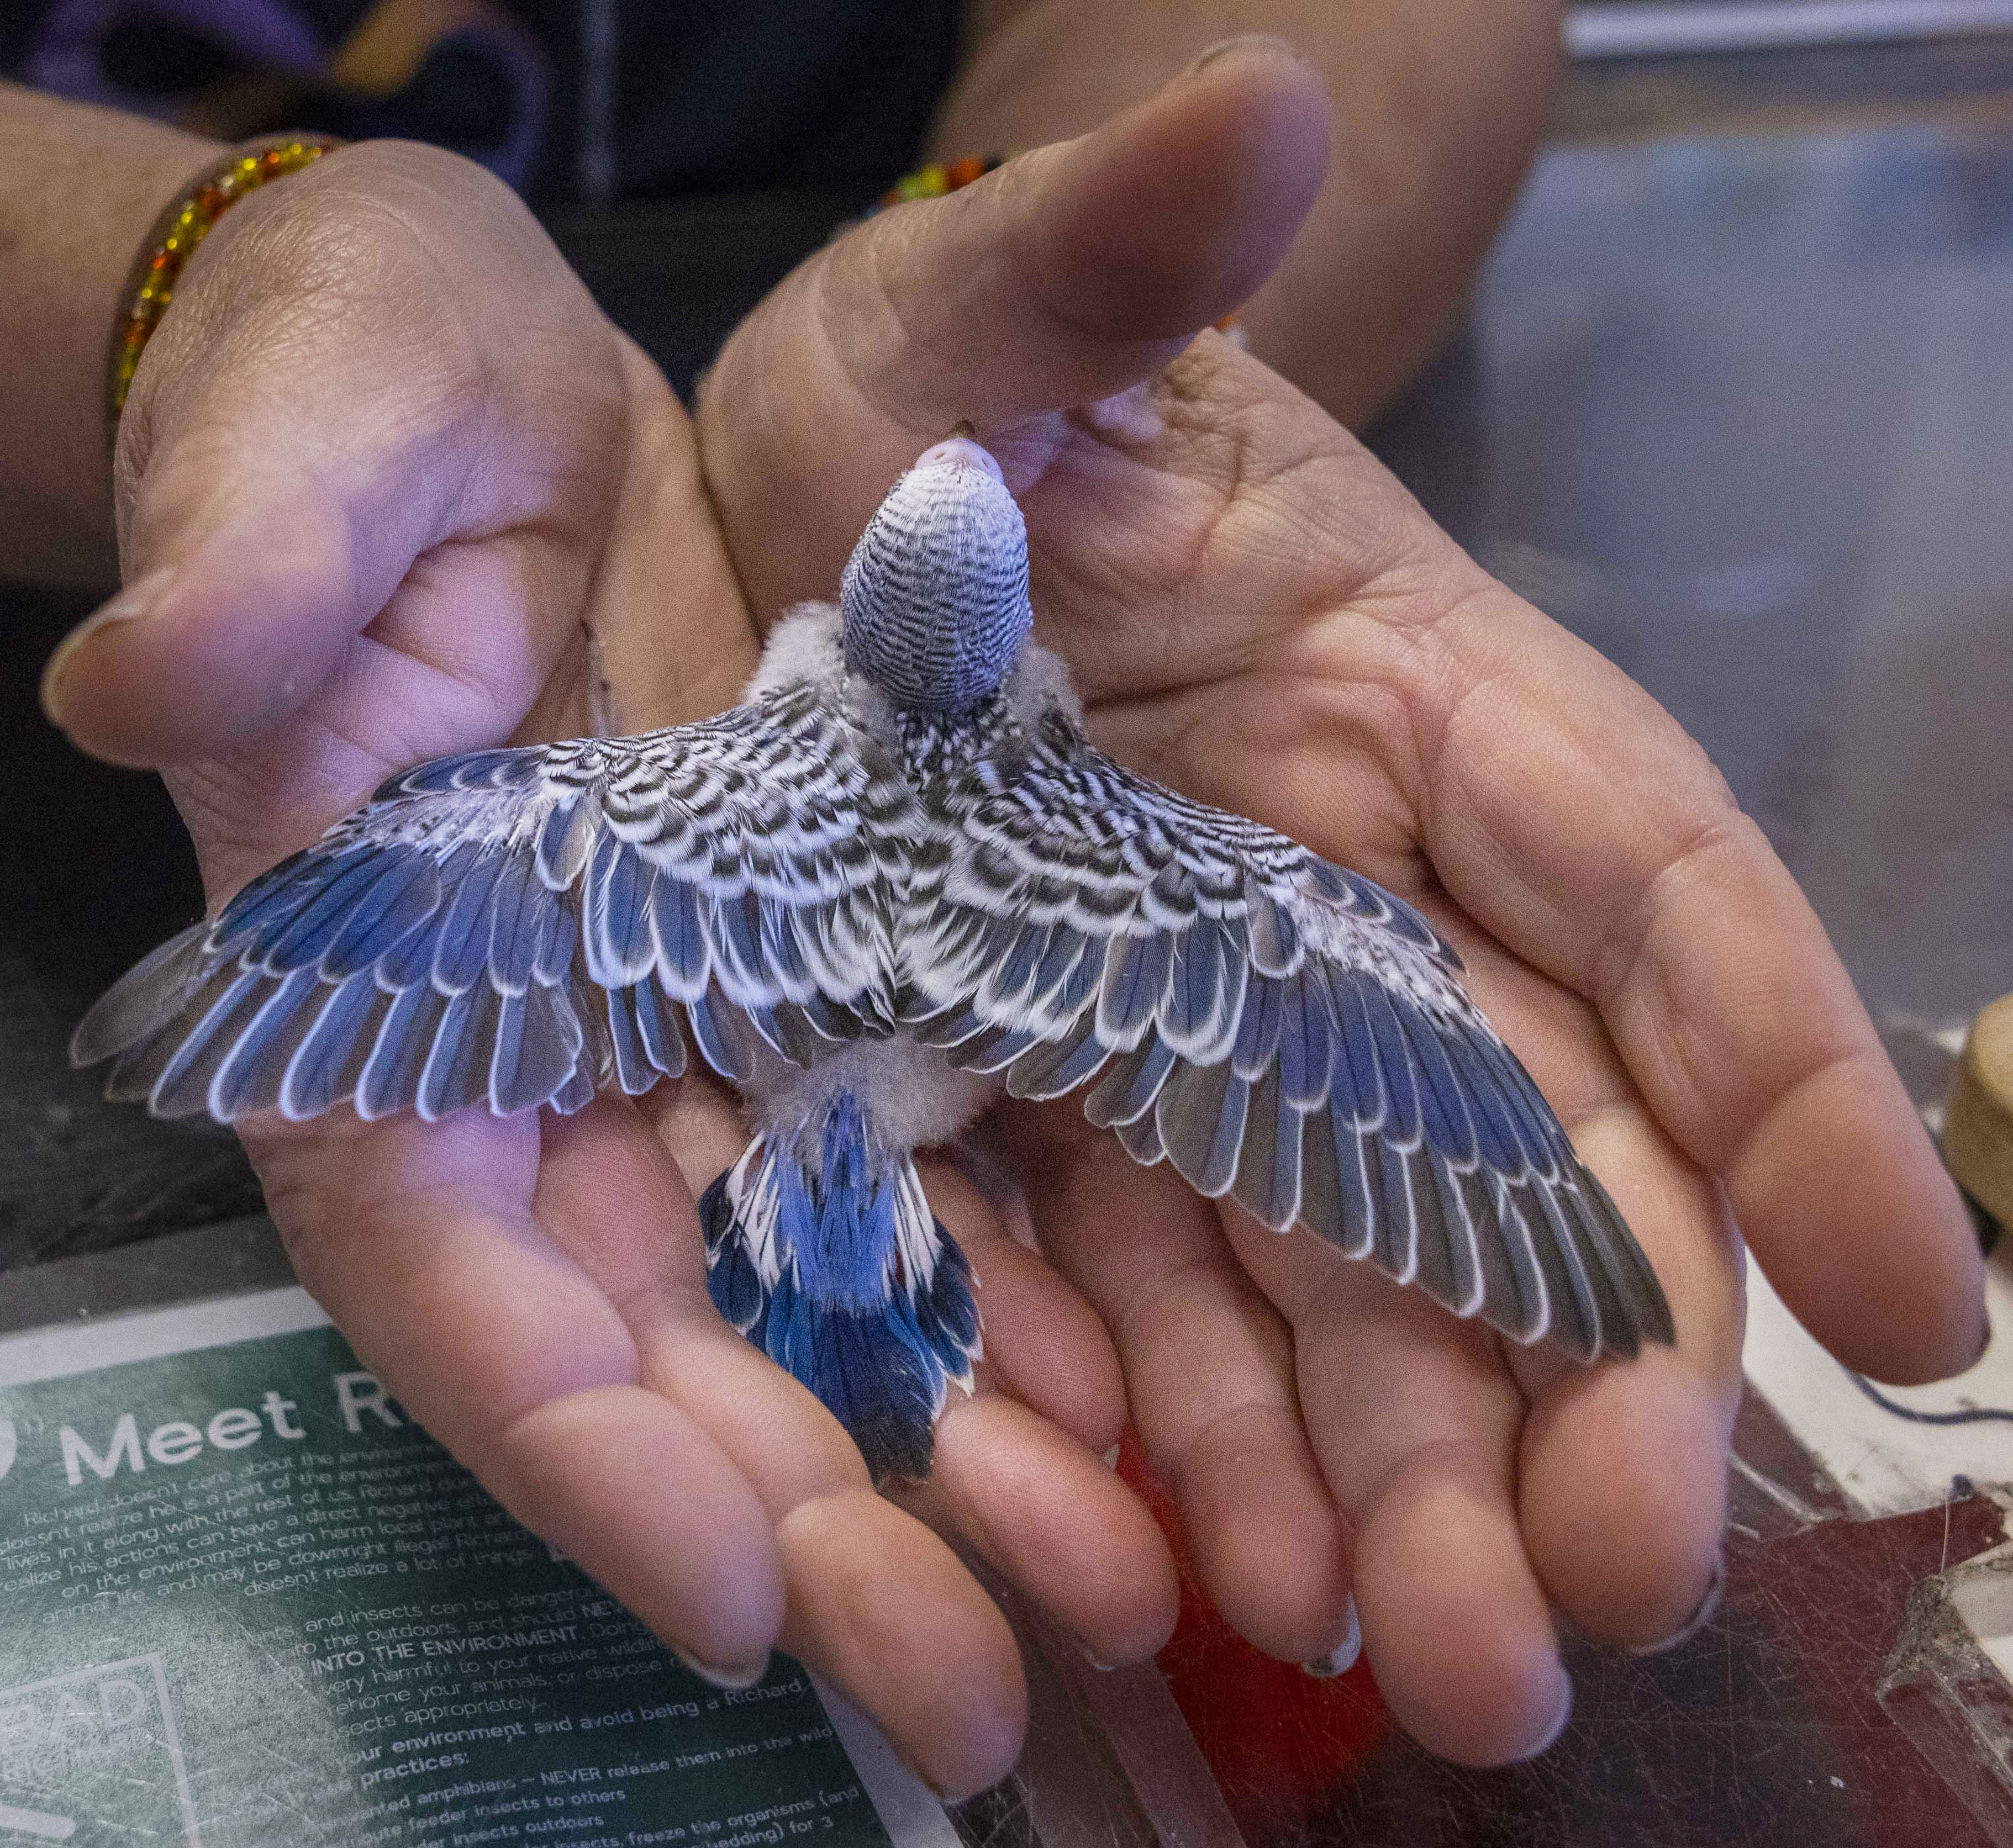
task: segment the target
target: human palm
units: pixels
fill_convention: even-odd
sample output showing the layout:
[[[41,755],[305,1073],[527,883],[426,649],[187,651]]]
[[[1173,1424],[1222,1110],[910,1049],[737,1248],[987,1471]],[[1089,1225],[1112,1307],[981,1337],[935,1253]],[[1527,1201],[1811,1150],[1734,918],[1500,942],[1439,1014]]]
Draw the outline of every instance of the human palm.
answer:
[[[1426,908],[1468,958],[1475,988],[1631,1219],[1672,1299],[1678,1346],[1592,1371],[1504,1344],[1297,1234],[1282,1238],[1131,1161],[1067,1103],[1002,1112],[996,1137],[1029,1196],[1039,1258],[947,1163],[928,1170],[935,1206],[983,1280],[989,1357],[978,1395],[946,1411],[928,1485],[882,1499],[836,1422],[712,1310],[692,1199],[744,1139],[727,1096],[695,1078],[577,1117],[257,1126],[247,1138],[304,1279],[413,1410],[510,1505],[712,1674],[744,1678],[778,1643],[849,1689],[939,1789],[966,1790],[1003,1771],[1018,1743],[1023,1686],[1004,1625],[932,1525],[985,1556],[1103,1661],[1150,1652],[1172,1621],[1172,1567],[1146,1513],[1098,1461],[1128,1413],[1181,1507],[1189,1550],[1225,1613],[1264,1649],[1310,1660],[1340,1640],[1353,1585],[1371,1661],[1398,1717],[1437,1750],[1482,1762],[1535,1750],[1564,1714],[1553,1614],[1612,1642],[1647,1644],[1679,1627],[1712,1581],[1739,1341],[1736,1217],[1795,1307],[1851,1363],[1898,1378],[1961,1365],[1978,1337],[1975,1264],[1953,1199],[1814,918],[1694,748],[1639,690],[1475,568],[1339,427],[1204,325],[1249,292],[1284,248],[1320,173],[1325,110],[1297,66],[1257,53],[1223,59],[1092,138],[1028,157],[965,195],[881,217],[811,259],[736,334],[689,424],[654,370],[602,323],[527,220],[468,169],[416,150],[352,149],[234,213],[148,353],[121,449],[129,576],[175,563],[151,615],[72,656],[61,700],[72,733],[107,755],[166,765],[219,899],[414,760],[478,744],[692,719],[731,703],[758,654],[760,622],[834,586],[847,548],[892,477],[960,416],[976,420],[1028,514],[1039,634],[1071,662],[1100,743],[1188,793],[1270,823]]]

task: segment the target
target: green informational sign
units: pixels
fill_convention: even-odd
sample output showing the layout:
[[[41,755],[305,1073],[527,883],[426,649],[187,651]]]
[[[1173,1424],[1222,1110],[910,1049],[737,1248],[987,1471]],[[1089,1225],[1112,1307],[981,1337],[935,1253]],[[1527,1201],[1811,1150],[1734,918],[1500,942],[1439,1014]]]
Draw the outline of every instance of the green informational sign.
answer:
[[[39,1841],[243,1848],[273,1845],[738,1848],[803,1841],[808,1848],[953,1848],[943,1814],[861,1722],[784,1658],[757,1689],[724,1694],[692,1677],[624,1610],[513,1520],[402,1413],[301,1292],[281,1292],[0,1340],[0,1848]]]

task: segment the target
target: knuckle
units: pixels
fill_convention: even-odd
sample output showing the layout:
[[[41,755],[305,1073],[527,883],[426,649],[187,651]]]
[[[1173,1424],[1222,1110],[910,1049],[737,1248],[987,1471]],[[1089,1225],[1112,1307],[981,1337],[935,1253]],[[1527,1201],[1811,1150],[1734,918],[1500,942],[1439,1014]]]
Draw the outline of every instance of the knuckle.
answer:
[[[220,223],[216,249],[208,241],[145,354],[117,447],[115,467],[130,494],[167,431],[180,436],[230,419],[246,402],[278,398],[292,407],[324,397],[348,409],[396,405],[401,422],[419,429],[447,429],[477,412],[486,392],[486,370],[462,298],[420,227],[399,203],[359,191],[288,198],[286,187],[248,201]]]

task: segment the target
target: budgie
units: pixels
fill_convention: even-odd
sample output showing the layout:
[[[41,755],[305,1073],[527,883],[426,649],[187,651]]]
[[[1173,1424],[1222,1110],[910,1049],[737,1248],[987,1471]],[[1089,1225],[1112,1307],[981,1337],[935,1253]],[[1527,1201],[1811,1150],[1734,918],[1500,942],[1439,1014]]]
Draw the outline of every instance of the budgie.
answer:
[[[924,1197],[914,1152],[954,1140],[1000,1091],[1037,1100],[1071,1095],[1142,1164],[1167,1161],[1203,1196],[1228,1196],[1277,1231],[1300,1226],[1524,1343],[1549,1337],[1586,1361],[1674,1339],[1667,1304],[1648,1261],[1532,1080],[1462,988],[1456,953],[1425,917],[1388,892],[1264,826],[1183,798],[1093,748],[1062,661],[1033,640],[1026,527],[995,457],[962,433],[930,448],[886,495],[845,567],[837,603],[804,604],[775,624],[742,704],[714,719],[643,734],[471,752],[420,764],[137,967],[94,1006],[74,1036],[79,1063],[116,1058],[108,1090],[163,1115],[416,1112],[577,1110],[604,1086],[638,1095],[700,1061],[738,1088],[751,1139],[699,1203],[711,1296],[724,1317],[819,1396],[854,1438],[876,1482],[925,1476],[949,1388],[970,1391],[982,1339],[973,1273]]]

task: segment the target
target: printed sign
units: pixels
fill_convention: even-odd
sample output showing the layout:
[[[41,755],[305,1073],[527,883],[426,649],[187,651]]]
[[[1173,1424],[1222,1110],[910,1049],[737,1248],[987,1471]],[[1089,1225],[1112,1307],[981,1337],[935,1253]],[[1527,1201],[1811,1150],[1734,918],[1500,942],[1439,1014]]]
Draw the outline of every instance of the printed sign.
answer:
[[[301,1292],[287,1291],[0,1340],[0,1845],[180,1843],[186,1848],[956,1848],[945,1814],[858,1718],[783,1657],[758,1687],[733,1694],[700,1683],[585,1575],[524,1530],[408,1417]]]
[[[99,1665],[0,1691],[0,1842],[12,1835],[83,1844],[116,1838],[102,1833],[104,1817],[116,1810],[123,1839],[138,1831],[148,1839],[198,1844],[195,1814],[163,1662],[157,1654]]]

